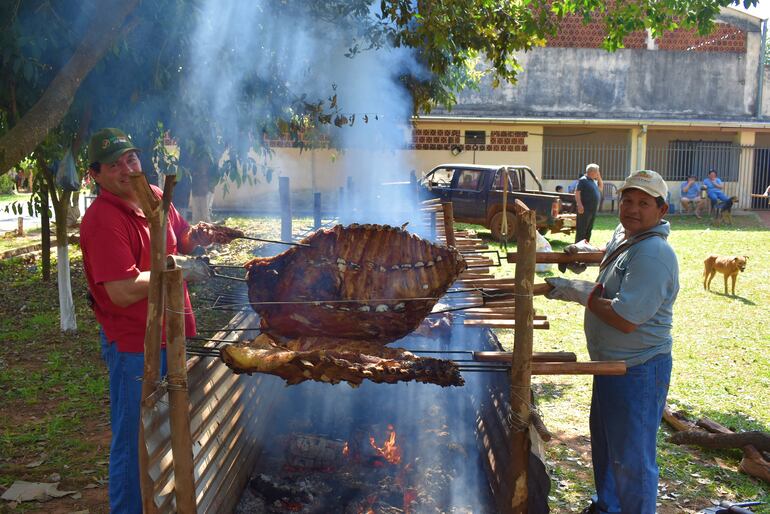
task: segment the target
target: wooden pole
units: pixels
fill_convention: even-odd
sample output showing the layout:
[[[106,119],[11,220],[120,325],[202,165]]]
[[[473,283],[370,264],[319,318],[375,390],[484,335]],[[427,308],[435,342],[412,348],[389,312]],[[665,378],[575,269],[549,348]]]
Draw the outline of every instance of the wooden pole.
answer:
[[[320,228],[322,219],[321,216],[321,192],[314,192],[313,197],[314,227],[316,230]]]
[[[456,242],[454,230],[453,210],[453,206],[451,202],[443,202],[442,204],[444,223],[446,243],[449,246],[456,246]]]
[[[173,259],[167,262],[169,268],[164,274],[165,297],[168,307],[166,311],[168,376],[169,416],[174,477],[174,488],[177,512],[184,514],[197,512],[191,431],[190,426],[190,404],[187,379],[185,334],[184,289],[181,269],[176,268]]]
[[[144,363],[142,389],[142,411],[151,407],[150,398],[157,387],[160,377],[160,345],[163,316],[163,273],[165,269],[166,247],[166,231],[167,217],[176,177],[170,176],[166,177],[162,200],[157,198],[143,173],[135,173],[130,176],[132,185],[149,226],[151,247],[151,271],[148,295],[148,310],[144,346]],[[149,473],[149,458],[146,445],[143,425],[140,413],[139,438],[139,467],[143,509],[144,514],[153,514],[158,511],[154,501],[154,485]]]
[[[549,263],[566,264],[573,263],[600,264],[604,256],[604,252],[584,252],[573,254],[568,254],[560,252],[536,252],[536,263]],[[510,252],[506,255],[508,263],[516,263],[519,258],[519,252]]]
[[[514,206],[516,213],[516,226],[517,248],[519,256],[515,272],[516,307],[514,337],[514,346],[511,363],[511,445],[512,487],[511,512],[517,514],[528,514],[528,467],[531,441],[529,436],[532,356],[533,340],[533,287],[535,274],[536,234],[536,221],[535,212],[528,209],[520,200],[516,200]]]
[[[349,215],[345,212],[346,205],[345,204],[345,196],[344,187],[339,187],[338,194],[338,219],[340,223],[345,223]]]
[[[353,213],[355,209],[354,184],[352,176],[348,176],[346,180],[346,200],[345,202],[347,206],[351,220],[354,221]]]
[[[292,211],[290,191],[290,184],[289,177],[279,177],[279,192],[281,212],[281,240],[286,241],[292,241]]]

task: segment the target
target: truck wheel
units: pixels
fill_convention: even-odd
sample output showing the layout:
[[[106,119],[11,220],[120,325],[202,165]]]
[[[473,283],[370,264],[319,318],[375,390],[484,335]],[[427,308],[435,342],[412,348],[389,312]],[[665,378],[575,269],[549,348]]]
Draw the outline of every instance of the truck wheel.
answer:
[[[490,224],[490,228],[492,236],[495,240],[502,242],[503,241],[502,228],[503,213],[502,211],[493,216]],[[508,232],[506,240],[508,242],[515,241],[515,216],[512,212],[507,212],[507,216]]]

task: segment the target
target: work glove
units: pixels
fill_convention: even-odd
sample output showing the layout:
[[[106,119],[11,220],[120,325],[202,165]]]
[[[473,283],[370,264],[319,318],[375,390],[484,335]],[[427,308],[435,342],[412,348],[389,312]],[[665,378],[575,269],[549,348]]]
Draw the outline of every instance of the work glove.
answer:
[[[189,283],[200,282],[206,281],[214,275],[207,261],[200,257],[189,257],[177,255],[169,255],[168,259],[173,261],[176,267],[182,270],[183,279]]]
[[[593,246],[584,239],[580,241],[566,246],[563,251],[566,254],[571,255],[582,252],[596,252],[601,250]],[[559,271],[563,273],[568,269],[574,273],[579,274],[586,270],[587,266],[583,263],[562,263],[558,265]]]
[[[554,288],[546,294],[546,298],[568,301],[572,301],[580,304],[586,307],[591,294],[596,287],[601,287],[601,285],[593,282],[580,280],[573,280],[557,277],[549,277],[544,280]]]

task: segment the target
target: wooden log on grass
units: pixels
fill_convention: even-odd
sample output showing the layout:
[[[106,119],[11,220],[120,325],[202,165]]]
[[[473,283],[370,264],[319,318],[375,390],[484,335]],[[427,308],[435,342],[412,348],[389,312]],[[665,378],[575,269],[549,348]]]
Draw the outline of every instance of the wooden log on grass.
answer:
[[[759,431],[719,433],[715,433],[698,430],[690,430],[673,434],[669,439],[670,442],[677,444],[697,445],[704,448],[715,449],[741,448],[748,445],[754,446],[757,450],[764,451],[770,451],[770,434]]]
[[[671,435],[670,441],[676,444],[695,444],[701,446],[696,442],[677,442],[683,434],[691,434],[683,437],[692,441],[709,439],[708,435],[741,435],[708,418],[704,418],[695,423],[686,420],[680,415],[674,416],[667,407],[664,411],[664,419],[681,433]],[[770,462],[764,458],[761,452],[752,444],[742,445],[743,457],[738,468],[743,472],[770,484]]]

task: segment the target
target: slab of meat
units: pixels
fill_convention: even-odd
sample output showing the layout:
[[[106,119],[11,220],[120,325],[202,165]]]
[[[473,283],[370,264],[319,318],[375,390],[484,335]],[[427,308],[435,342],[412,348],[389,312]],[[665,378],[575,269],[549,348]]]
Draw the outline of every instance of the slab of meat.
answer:
[[[225,244],[229,243],[234,239],[245,236],[243,232],[223,225],[219,225],[202,222],[190,227],[189,240],[196,245],[203,246],[207,246],[211,244]]]
[[[255,259],[246,264],[249,299],[254,310],[261,315],[263,332],[291,338],[316,336],[374,342],[384,344],[401,338],[416,329],[442,295],[466,267],[463,257],[453,248],[434,244],[402,229],[383,225],[353,225],[347,227],[339,226],[317,231],[302,241],[311,247],[294,247],[274,257]]]
[[[285,341],[263,333],[251,342],[225,346],[221,351],[222,360],[237,373],[266,373],[283,377],[290,386],[308,380],[320,381],[335,384],[345,380],[352,386],[357,386],[365,379],[379,383],[394,383],[400,381],[412,381],[432,383],[444,386],[459,386],[465,384],[456,363],[438,359],[418,357],[404,349],[384,347],[380,344],[328,338],[308,337]]]

